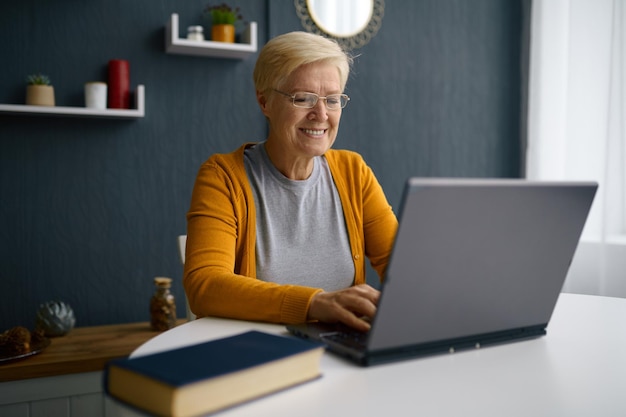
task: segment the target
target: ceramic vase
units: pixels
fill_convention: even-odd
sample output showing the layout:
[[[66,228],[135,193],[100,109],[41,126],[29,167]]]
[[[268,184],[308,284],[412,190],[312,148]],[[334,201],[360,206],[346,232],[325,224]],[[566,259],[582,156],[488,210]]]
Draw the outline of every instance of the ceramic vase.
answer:
[[[130,108],[130,70],[128,60],[116,59],[109,60],[108,69],[108,107],[114,109],[126,109]]]

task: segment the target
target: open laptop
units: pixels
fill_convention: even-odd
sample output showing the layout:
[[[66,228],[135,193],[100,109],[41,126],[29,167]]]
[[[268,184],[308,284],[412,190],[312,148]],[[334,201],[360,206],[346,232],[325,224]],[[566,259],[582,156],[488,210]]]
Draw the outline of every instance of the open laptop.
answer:
[[[597,188],[597,182],[538,182],[519,179],[461,179],[409,178],[405,186],[399,218],[399,225],[379,304],[369,333],[359,333],[341,325],[314,323],[286,326],[290,333],[300,337],[323,341],[329,350],[346,357],[361,365],[370,365],[413,357],[461,350],[544,335],[568,271]]]

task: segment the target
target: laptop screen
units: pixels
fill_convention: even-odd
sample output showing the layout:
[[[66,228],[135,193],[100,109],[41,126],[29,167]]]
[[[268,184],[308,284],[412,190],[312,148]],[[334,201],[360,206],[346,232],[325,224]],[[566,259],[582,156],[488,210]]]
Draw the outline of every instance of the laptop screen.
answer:
[[[399,219],[399,227],[377,312],[369,339],[368,349],[384,349],[547,324],[565,279],[597,187],[596,183],[537,182],[513,179],[428,179],[412,178],[407,181]]]

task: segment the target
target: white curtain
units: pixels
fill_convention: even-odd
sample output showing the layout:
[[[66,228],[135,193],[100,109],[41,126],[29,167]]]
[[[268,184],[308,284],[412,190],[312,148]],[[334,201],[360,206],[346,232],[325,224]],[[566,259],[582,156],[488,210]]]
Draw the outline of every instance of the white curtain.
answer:
[[[626,0],[534,0],[532,4],[528,118],[527,179],[594,180],[599,183],[599,189],[564,287],[564,291],[591,294],[626,297],[626,27]]]

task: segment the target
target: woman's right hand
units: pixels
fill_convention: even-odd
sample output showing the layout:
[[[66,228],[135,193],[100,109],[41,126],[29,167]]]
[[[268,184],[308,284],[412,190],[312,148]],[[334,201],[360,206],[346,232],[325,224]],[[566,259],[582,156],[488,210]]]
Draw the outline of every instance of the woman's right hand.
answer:
[[[369,319],[374,317],[381,292],[366,284],[362,284],[332,292],[319,292],[312,298],[308,312],[308,319],[331,323],[335,323],[340,322],[357,330],[367,332],[370,328]]]

